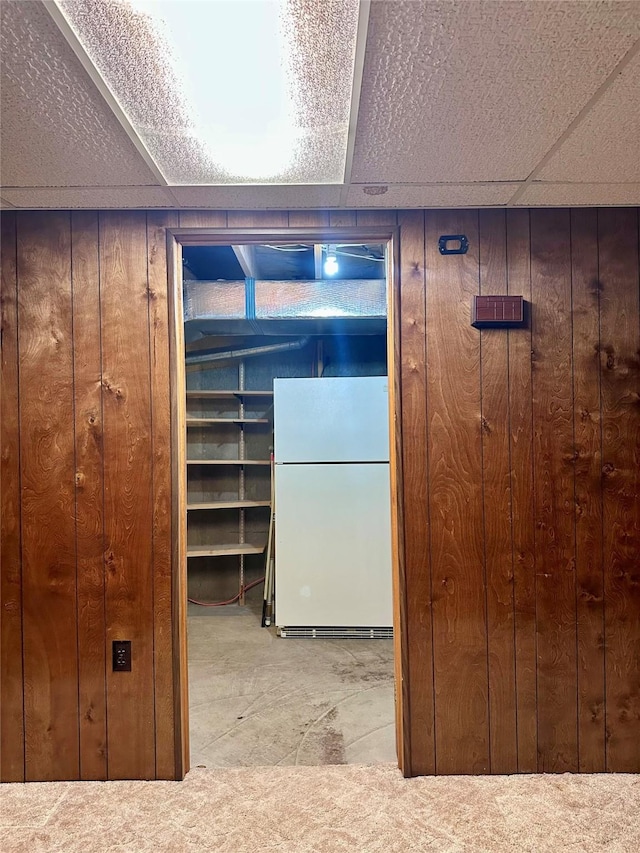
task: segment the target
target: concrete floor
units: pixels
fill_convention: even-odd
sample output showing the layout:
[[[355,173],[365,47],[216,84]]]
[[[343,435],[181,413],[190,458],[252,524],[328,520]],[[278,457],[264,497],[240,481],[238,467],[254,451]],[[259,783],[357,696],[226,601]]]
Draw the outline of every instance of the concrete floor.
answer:
[[[293,765],[396,763],[394,709],[393,642],[389,640],[280,639],[273,628],[260,628],[260,614],[248,607],[205,608],[190,604],[188,613],[191,767],[221,767]]]

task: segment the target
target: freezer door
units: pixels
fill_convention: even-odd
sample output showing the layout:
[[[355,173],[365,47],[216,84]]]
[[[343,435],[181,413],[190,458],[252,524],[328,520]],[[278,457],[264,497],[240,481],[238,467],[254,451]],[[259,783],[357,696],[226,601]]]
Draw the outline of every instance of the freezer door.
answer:
[[[274,379],[274,424],[275,458],[276,463],[389,461],[389,432],[388,377],[333,377],[304,379]]]
[[[357,464],[276,465],[275,477],[276,557],[276,625],[283,627],[290,626],[390,627],[392,623],[392,591],[389,468],[388,464]]]

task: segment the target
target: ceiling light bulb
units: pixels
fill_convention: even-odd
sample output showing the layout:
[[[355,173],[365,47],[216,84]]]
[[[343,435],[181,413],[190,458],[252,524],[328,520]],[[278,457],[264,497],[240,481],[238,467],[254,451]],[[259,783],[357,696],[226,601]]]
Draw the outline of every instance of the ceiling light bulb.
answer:
[[[325,275],[332,276],[336,274],[339,270],[337,259],[335,254],[328,254],[325,261],[324,266],[324,271]]]

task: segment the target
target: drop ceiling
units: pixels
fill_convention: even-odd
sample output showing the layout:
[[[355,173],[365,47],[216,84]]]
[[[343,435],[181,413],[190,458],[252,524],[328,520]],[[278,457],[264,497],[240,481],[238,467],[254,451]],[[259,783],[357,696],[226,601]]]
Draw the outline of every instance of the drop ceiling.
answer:
[[[385,0],[361,1],[344,180],[334,183],[287,183],[296,176],[268,184],[168,185],[140,142],[126,130],[98,78],[87,69],[41,0],[2,0],[2,48],[0,170],[0,196],[4,208],[381,208],[620,205],[640,204],[640,1],[591,2],[448,0],[444,2]],[[308,79],[307,103],[321,102],[322,80]],[[333,28],[340,19],[340,0],[323,0]],[[306,33],[310,50],[322,50],[319,31]],[[318,110],[329,140],[330,119]],[[324,155],[320,145],[317,155],[320,164]]]

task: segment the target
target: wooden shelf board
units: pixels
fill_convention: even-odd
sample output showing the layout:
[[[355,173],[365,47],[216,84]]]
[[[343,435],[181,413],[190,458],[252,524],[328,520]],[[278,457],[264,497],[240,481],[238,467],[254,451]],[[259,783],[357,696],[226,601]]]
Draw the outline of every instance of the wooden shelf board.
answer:
[[[220,399],[236,397],[255,397],[268,398],[273,396],[273,391],[250,391],[236,389],[238,390],[187,390],[186,393],[187,398],[214,399]]]
[[[268,423],[270,422],[268,418],[238,418],[230,417],[220,418],[214,417],[210,418],[206,417],[189,417],[185,419],[187,424],[225,423],[234,424],[257,423]]]
[[[255,460],[247,459],[243,460],[233,459],[187,459],[187,465],[239,465],[243,466],[252,465],[270,465],[270,460]]]
[[[231,500],[229,501],[216,501],[196,503],[187,504],[187,510],[208,510],[231,509],[262,507],[270,507],[270,501],[266,500],[262,501],[242,500]]]
[[[233,543],[229,544],[222,544],[208,547],[200,545],[191,546],[187,548],[187,557],[212,557],[259,554],[263,553],[265,549],[265,545],[259,546],[247,543]]]

